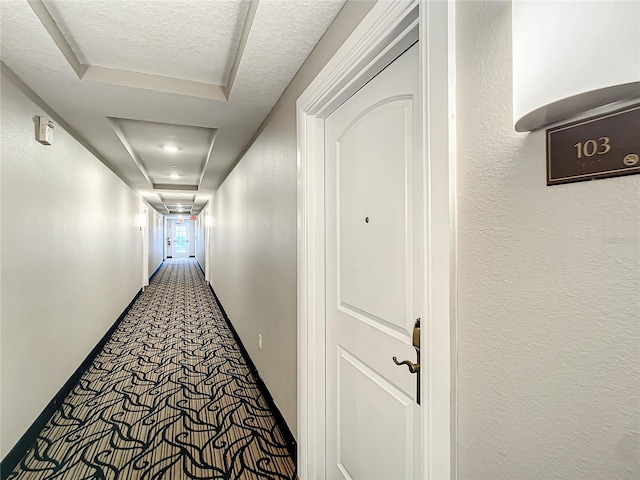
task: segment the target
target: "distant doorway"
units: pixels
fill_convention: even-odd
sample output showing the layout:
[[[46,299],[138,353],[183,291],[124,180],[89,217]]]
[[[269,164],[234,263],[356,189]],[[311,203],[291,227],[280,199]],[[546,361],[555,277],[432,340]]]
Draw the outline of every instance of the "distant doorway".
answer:
[[[189,229],[186,224],[174,223],[174,233],[173,256],[175,258],[180,258],[189,257],[189,246],[190,240]]]
[[[193,241],[195,237],[194,222],[190,220],[170,219],[166,225],[166,237],[167,258],[183,258],[195,256],[195,245]]]

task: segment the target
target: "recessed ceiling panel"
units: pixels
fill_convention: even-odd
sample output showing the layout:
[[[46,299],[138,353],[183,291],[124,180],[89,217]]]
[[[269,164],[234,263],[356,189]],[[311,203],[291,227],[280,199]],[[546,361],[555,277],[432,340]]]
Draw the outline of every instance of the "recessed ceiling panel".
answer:
[[[171,203],[176,204],[193,204],[196,196],[192,194],[178,193],[165,193],[163,194],[159,194],[159,197],[162,203],[166,205]]]
[[[193,206],[191,205],[165,205],[165,206],[170,213],[191,213]]]
[[[123,143],[130,148],[134,161],[139,162],[152,184],[174,186],[179,189],[183,185],[195,186],[199,185],[215,136],[216,129],[118,118],[110,118]]]
[[[45,4],[50,14],[80,62],[84,64],[159,75],[220,85],[226,85],[238,47],[249,6],[249,0],[218,1],[200,1],[174,0],[170,2],[146,1],[109,1],[46,0]]]

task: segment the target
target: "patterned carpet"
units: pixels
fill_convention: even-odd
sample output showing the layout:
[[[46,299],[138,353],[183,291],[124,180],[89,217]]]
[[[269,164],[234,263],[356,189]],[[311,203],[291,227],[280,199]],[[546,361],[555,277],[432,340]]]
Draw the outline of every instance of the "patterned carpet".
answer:
[[[36,443],[8,478],[13,479],[94,479],[145,480],[172,479],[295,479],[295,468],[282,435],[213,297],[194,259],[169,259],[140,296],[105,347],[40,434]]]

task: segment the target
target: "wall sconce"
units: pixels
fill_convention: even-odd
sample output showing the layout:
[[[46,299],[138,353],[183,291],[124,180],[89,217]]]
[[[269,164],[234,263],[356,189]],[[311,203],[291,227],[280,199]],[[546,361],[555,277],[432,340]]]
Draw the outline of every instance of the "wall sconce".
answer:
[[[141,214],[136,215],[135,222],[135,226],[142,228],[147,226],[147,214],[143,213]]]
[[[640,97],[640,2],[601,2],[531,1],[519,0],[512,3],[513,99],[515,131],[531,131],[574,117],[590,110],[617,102],[623,102]]]
[[[207,214],[205,217],[205,227],[209,228],[213,227],[213,220],[212,216]]]

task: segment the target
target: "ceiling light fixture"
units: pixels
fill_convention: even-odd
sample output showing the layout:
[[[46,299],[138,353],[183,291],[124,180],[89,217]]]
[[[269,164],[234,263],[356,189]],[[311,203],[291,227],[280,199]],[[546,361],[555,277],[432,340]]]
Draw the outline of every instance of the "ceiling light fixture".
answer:
[[[170,178],[175,179],[179,179],[180,177],[180,175],[174,172],[175,173],[170,174]]]
[[[176,146],[172,144],[166,144],[162,146],[162,148],[163,150],[169,153],[177,153],[179,150],[180,149]]]

